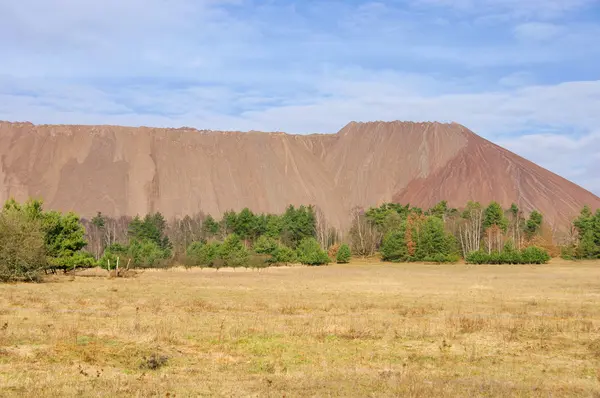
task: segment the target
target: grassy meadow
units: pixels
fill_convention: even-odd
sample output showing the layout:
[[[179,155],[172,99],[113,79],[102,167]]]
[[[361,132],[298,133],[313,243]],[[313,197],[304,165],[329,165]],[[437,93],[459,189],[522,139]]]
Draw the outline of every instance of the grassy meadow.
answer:
[[[180,397],[197,396],[260,397],[333,396],[382,397],[483,396],[539,396],[600,397],[600,262],[566,262],[554,259],[550,265],[518,266],[391,264],[364,261],[341,266],[273,268],[256,271],[240,269],[146,271],[135,278],[111,279],[104,277],[58,276],[43,284],[0,284],[0,397],[92,396],[97,397]]]

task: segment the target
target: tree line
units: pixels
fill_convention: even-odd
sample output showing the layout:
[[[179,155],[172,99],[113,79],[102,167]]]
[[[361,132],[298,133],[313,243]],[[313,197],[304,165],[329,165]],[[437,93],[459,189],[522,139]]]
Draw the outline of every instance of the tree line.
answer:
[[[566,259],[595,259],[600,258],[600,208],[593,213],[589,206],[584,206],[579,216],[573,222],[570,237],[562,249],[562,257]]]
[[[543,216],[537,211],[532,211],[527,218],[514,203],[509,209],[504,209],[496,202],[491,202],[486,208],[477,202],[468,202],[461,210],[449,207],[445,200],[426,210],[408,205],[390,203],[371,208],[365,212],[358,211],[354,213],[350,236],[354,252],[364,255],[373,255],[379,249],[383,261],[408,262],[421,261],[441,263],[448,262],[455,262],[462,258],[471,263],[515,263],[544,263],[551,259],[546,249],[538,246],[543,244],[542,234]]]
[[[109,269],[119,266],[124,268],[165,267],[176,264],[192,267],[262,267],[285,264],[323,265],[333,261],[346,264],[352,256],[368,257],[379,254],[383,261],[452,263],[461,259],[474,264],[521,264],[544,263],[550,259],[549,251],[556,251],[541,213],[533,211],[526,215],[515,204],[504,210],[496,201],[484,206],[477,202],[469,202],[460,209],[449,207],[445,200],[428,209],[401,204],[389,203],[367,209],[354,209],[351,213],[351,226],[344,234],[330,226],[320,209],[310,206],[290,206],[281,214],[257,214],[246,208],[238,212],[228,211],[219,219],[203,214],[167,220],[158,212],[143,216],[112,218],[99,213],[91,219],[81,219],[75,214],[44,210],[42,201],[30,200],[22,204],[10,199],[5,204],[0,215],[0,280],[38,280],[43,273],[71,270],[76,267],[100,266]],[[574,221],[569,239],[561,246],[562,257],[572,259],[591,259],[600,257],[600,210],[594,212],[586,206]]]

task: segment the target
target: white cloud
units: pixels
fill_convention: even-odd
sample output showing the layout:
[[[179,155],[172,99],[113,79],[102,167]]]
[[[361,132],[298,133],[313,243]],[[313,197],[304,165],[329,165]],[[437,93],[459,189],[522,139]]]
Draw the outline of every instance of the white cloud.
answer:
[[[538,22],[528,22],[516,26],[515,31],[515,35],[518,39],[526,41],[532,40],[535,41],[545,41],[553,39],[560,35],[565,30],[560,26],[555,24]]]
[[[508,75],[504,76],[499,80],[499,84],[504,87],[520,87],[530,85],[535,82],[535,78],[532,73],[524,71],[515,72]]]
[[[528,18],[532,17],[541,18],[557,18],[569,12],[594,4],[598,0],[414,0],[416,4],[442,6],[456,9],[467,14],[492,14],[517,18]]]

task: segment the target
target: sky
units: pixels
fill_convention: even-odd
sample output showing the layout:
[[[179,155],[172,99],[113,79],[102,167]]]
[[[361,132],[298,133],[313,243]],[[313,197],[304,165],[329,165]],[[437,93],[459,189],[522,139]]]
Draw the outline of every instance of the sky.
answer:
[[[113,124],[135,126],[178,127],[186,126],[200,129],[282,131],[290,133],[335,133],[350,121],[392,120],[458,122],[479,134],[571,180],[600,195],[600,0],[391,0],[385,1],[337,0],[0,0],[0,120],[55,124]]]

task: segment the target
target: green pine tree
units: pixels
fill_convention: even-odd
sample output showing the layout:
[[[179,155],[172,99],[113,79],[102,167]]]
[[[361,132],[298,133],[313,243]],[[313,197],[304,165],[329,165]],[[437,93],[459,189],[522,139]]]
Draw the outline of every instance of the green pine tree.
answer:
[[[337,253],[336,260],[338,264],[345,264],[350,262],[351,256],[351,251],[348,245],[346,244],[342,244],[339,249]]]

